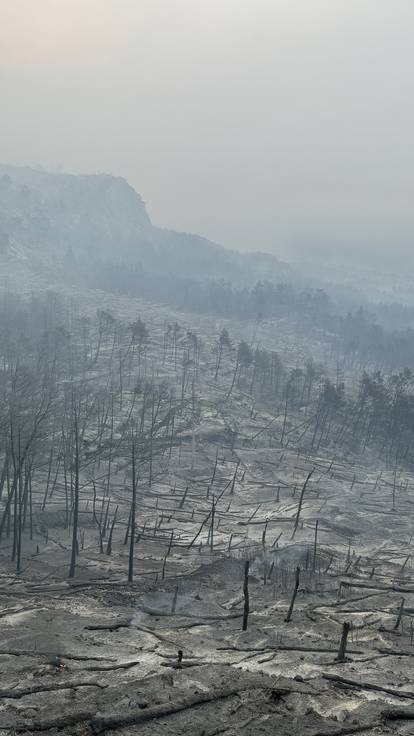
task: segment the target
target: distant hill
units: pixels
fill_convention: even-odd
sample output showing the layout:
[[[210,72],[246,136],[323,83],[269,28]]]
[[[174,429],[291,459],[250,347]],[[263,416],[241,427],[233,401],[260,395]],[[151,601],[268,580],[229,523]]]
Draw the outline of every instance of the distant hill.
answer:
[[[227,249],[200,236],[156,227],[152,224],[141,196],[122,178],[104,174],[90,175],[75,175],[38,169],[0,165],[0,258],[20,260],[36,269],[53,268],[56,273],[93,269],[96,264],[101,263],[135,267],[144,273],[203,281],[210,280],[226,280],[239,287],[252,285],[262,279],[279,282],[290,276],[290,267],[271,255],[256,252],[242,253]]]

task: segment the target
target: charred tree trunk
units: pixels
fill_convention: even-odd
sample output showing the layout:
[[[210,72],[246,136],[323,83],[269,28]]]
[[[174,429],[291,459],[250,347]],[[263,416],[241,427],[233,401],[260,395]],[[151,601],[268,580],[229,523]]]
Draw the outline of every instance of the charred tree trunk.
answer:
[[[342,634],[338,654],[337,661],[342,663],[346,661],[346,653],[347,641],[351,625],[349,622],[344,622],[343,625]]]
[[[74,494],[73,517],[72,545],[71,552],[71,558],[69,572],[69,578],[74,578],[76,569],[76,559],[78,548],[78,530],[79,508],[79,465],[80,461],[79,450],[79,445],[78,408],[74,406],[73,413],[73,423],[74,445]]]
[[[243,586],[244,604],[243,617],[242,630],[246,632],[248,624],[249,608],[249,589],[248,585],[249,567],[249,561],[246,561],[244,568],[244,582]]]
[[[285,619],[285,622],[289,623],[291,620],[292,615],[295,602],[299,586],[300,574],[300,567],[297,567],[295,573],[295,584],[293,593],[289,609],[287,615]]]
[[[134,574],[134,550],[136,527],[136,488],[137,484],[136,473],[136,455],[135,438],[131,437],[131,451],[132,473],[132,495],[130,515],[130,539],[129,556],[128,579],[129,584],[133,582]]]

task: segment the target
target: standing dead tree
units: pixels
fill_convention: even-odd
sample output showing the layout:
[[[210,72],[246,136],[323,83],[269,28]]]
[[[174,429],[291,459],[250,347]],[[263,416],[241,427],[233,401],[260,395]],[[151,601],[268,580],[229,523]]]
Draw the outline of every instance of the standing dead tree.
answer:
[[[247,630],[250,605],[249,600],[249,588],[248,584],[249,568],[249,561],[247,560],[244,566],[244,581],[243,586],[244,604],[243,617],[242,630],[245,631]]]
[[[346,652],[348,636],[352,625],[348,622],[344,622],[343,625],[341,639],[337,659],[338,662],[343,663],[346,661]]]
[[[223,328],[220,334],[217,345],[217,356],[215,373],[214,380],[217,381],[222,359],[224,349],[226,348],[230,351],[232,347],[230,337],[228,332],[226,328]]]
[[[291,601],[287,615],[284,622],[289,623],[291,619],[296,598],[298,592],[300,579],[300,568],[298,565],[295,572],[295,583]]]
[[[134,572],[134,549],[136,529],[136,498],[137,482],[136,459],[136,437],[133,431],[131,434],[130,446],[131,456],[131,473],[132,477],[131,480],[132,488],[130,515],[130,542],[129,553],[128,576],[128,582],[133,584]]]
[[[11,460],[12,478],[2,518],[0,522],[0,540],[6,524],[9,526],[12,508],[13,510],[13,536],[12,559],[16,561],[16,571],[21,572],[22,552],[22,536],[25,523],[28,502],[31,494],[31,477],[35,448],[41,444],[43,428],[51,409],[54,392],[54,384],[52,375],[47,383],[44,374],[37,375],[27,366],[21,365],[16,355],[15,361],[11,360],[5,380],[5,398],[7,417],[5,424],[6,442]]]
[[[234,370],[231,384],[227,394],[227,398],[230,398],[235,385],[236,381],[240,376],[242,369],[247,369],[253,361],[253,354],[250,347],[245,341],[241,341],[238,347]]]
[[[80,433],[79,435],[80,403],[78,398],[72,391],[72,402],[71,413],[72,417],[71,438],[72,451],[73,473],[74,480],[73,487],[73,517],[72,540],[71,555],[69,571],[69,578],[74,578],[76,569],[76,559],[78,551],[78,533],[79,511],[79,483],[80,461]]]
[[[295,536],[298,526],[303,503],[304,495],[308,484],[316,468],[313,468],[309,473],[302,487],[300,498],[294,524],[294,526],[291,538],[293,540]]]

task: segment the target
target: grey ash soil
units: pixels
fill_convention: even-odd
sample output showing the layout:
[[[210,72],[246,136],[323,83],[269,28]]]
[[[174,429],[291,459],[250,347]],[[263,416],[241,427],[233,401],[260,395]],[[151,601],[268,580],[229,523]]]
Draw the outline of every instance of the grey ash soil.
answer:
[[[316,735],[414,733],[413,628],[414,603],[412,521],[414,478],[408,473],[400,474],[395,509],[393,503],[394,472],[364,457],[340,456],[326,448],[313,455],[299,444],[300,417],[289,417],[289,441],[281,448],[282,421],[273,405],[252,407],[250,398],[239,389],[226,401],[225,396],[232,372],[225,364],[221,383],[215,385],[207,364],[201,364],[199,421],[195,432],[184,430],[168,461],[155,469],[153,482],[139,485],[134,584],[127,584],[128,548],[124,543],[129,511],[128,479],[123,463],[115,458],[110,493],[112,507],[119,506],[111,553],[99,553],[97,529],[91,518],[92,488],[84,477],[80,514],[82,541],[74,580],[67,579],[72,534],[65,526],[64,497],[61,485],[42,511],[45,475],[36,473],[33,540],[25,535],[22,573],[15,575],[9,539],[1,545],[0,605],[0,735],[39,733],[84,736],[95,733],[212,736],[216,734]],[[151,331],[151,345],[145,358],[148,370],[156,364],[160,379],[181,381],[171,360],[162,367],[159,359],[166,309],[138,306]],[[207,347],[217,335],[217,322],[187,317],[187,325],[200,332]],[[250,612],[247,631],[242,631],[244,561],[249,560]],[[352,623],[345,663],[336,660],[344,621]],[[305,338],[300,347],[286,336],[286,351],[294,365],[308,349]],[[301,569],[299,589],[290,623],[285,622],[298,565]],[[110,307],[124,317],[139,308],[136,303],[114,299]],[[263,328],[262,341],[284,342],[282,328],[275,334],[270,325]],[[301,489],[311,470],[296,534],[294,527]],[[82,309],[96,309],[98,295],[85,294]],[[212,544],[207,521],[214,497],[216,505]],[[230,446],[229,425],[237,435]],[[272,432],[262,431],[272,421]]]

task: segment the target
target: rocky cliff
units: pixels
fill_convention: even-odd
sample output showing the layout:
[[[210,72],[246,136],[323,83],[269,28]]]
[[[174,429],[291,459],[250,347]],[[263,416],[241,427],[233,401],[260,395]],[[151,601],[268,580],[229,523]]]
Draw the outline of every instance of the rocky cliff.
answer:
[[[53,266],[58,269],[66,268],[71,264],[81,263],[90,267],[99,262],[136,266],[149,273],[203,280],[224,279],[238,285],[250,285],[259,279],[280,280],[289,272],[289,268],[270,255],[258,253],[241,253],[227,249],[200,236],[158,228],[152,224],[141,196],[122,178],[104,174],[92,175],[73,175],[22,167],[0,166],[0,257],[17,258],[39,268]]]

